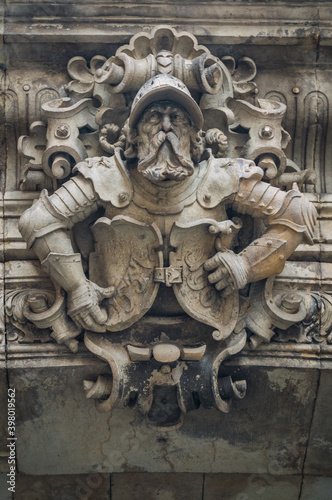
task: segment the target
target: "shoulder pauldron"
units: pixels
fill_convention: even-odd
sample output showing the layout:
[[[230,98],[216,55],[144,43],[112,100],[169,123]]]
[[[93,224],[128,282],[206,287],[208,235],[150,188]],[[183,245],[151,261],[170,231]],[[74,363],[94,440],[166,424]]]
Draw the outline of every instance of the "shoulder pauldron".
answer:
[[[251,161],[239,158],[237,159],[216,159],[210,156],[207,171],[197,191],[197,199],[201,206],[205,208],[213,208],[228,198],[238,190],[240,182],[242,178],[250,178],[260,180],[264,172]]]
[[[113,157],[105,157],[89,158],[77,164],[75,170],[92,182],[96,192],[102,201],[109,203],[118,208],[122,208],[128,206],[132,199],[133,195],[133,191],[132,184],[125,165],[121,157],[121,149],[117,148]]]

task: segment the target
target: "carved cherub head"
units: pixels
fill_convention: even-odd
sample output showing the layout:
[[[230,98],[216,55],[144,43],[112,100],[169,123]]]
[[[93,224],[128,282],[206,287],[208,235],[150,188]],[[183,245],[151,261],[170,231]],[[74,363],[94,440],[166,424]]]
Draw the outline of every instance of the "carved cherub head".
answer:
[[[128,146],[125,152],[126,158],[138,158],[137,168],[142,175],[151,180],[158,181],[169,179],[180,181],[193,174],[195,166],[199,161],[204,148],[201,129],[203,121],[201,110],[190,94],[188,90],[181,81],[168,75],[158,75],[143,86],[133,104],[129,121],[124,130]]]

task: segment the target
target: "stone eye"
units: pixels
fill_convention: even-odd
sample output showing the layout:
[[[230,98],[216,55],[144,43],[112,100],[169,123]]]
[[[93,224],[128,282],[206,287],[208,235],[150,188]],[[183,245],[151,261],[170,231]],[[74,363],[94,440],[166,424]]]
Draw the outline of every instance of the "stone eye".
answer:
[[[156,122],[160,120],[160,114],[156,112],[152,113],[149,117],[149,121],[152,122]]]
[[[171,116],[171,120],[174,121],[179,121],[181,119],[181,115],[176,113],[173,113]]]

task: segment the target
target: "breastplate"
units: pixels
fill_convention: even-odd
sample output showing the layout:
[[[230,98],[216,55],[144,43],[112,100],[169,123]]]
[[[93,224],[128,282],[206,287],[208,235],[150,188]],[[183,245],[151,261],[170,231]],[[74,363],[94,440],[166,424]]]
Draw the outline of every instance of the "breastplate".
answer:
[[[94,225],[95,252],[90,255],[90,279],[103,287],[114,286],[118,292],[108,301],[109,320],[107,324],[108,331],[120,331],[128,328],[149,311],[153,314],[177,314],[184,312],[199,321],[215,328],[220,336],[226,337],[233,330],[237,318],[238,300],[237,291],[225,297],[208,282],[208,275],[204,268],[204,263],[215,254],[219,230],[227,232],[228,222],[225,207],[221,204],[209,211],[198,203],[193,193],[179,201],[177,210],[169,210],[169,204],[163,203],[158,207],[157,200],[149,200],[141,202],[143,195],[136,198],[124,209],[120,210],[110,206],[106,207],[105,216],[99,219]],[[169,302],[170,311],[165,304]]]
[[[217,221],[223,221],[227,219],[225,207],[222,203],[210,209],[200,204],[197,199],[197,190],[206,172],[207,162],[202,162],[193,175],[183,182],[171,181],[165,181],[161,183],[154,183],[144,178],[135,168],[131,173],[134,194],[133,199],[127,207],[120,209],[108,204],[105,206],[105,216],[111,219],[117,216],[127,216],[143,223],[152,224],[156,224],[160,232],[164,242],[169,240],[171,229],[175,222],[182,224],[194,222],[201,219],[211,218]],[[164,258],[168,259],[168,254],[164,253]]]

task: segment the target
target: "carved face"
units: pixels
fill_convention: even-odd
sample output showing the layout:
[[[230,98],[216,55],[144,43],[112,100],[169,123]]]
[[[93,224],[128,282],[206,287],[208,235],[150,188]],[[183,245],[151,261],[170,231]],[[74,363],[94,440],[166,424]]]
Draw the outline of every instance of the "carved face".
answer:
[[[191,158],[191,142],[196,139],[197,134],[193,126],[190,118],[188,114],[183,108],[176,104],[168,101],[164,101],[159,103],[154,103],[147,108],[137,125],[137,145],[138,169],[147,179],[158,181],[169,179],[180,181],[193,174],[194,168],[194,164]]]

